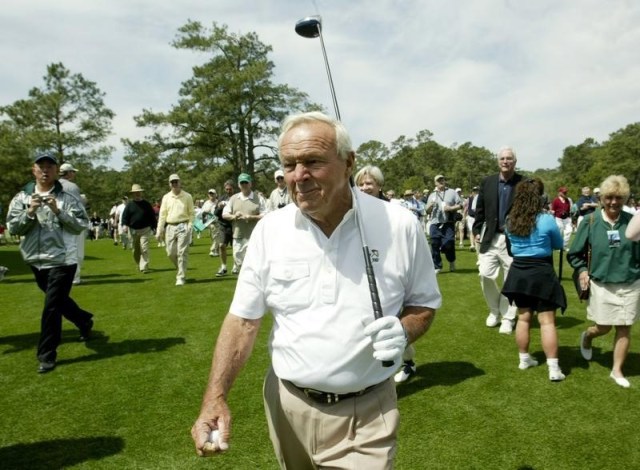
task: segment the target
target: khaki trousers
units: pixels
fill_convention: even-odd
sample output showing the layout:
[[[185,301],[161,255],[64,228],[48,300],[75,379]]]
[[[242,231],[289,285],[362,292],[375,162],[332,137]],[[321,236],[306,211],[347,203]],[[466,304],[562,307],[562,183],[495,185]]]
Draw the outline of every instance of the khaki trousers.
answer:
[[[502,295],[497,280],[501,268],[504,282],[507,277],[512,260],[508,253],[505,234],[501,233],[496,233],[492,241],[491,246],[485,253],[478,253],[478,265],[482,291],[491,313],[497,316],[501,316],[506,319],[515,320],[517,311],[516,305],[509,305],[508,299]]]
[[[186,224],[172,225],[167,225],[165,229],[165,233],[166,251],[169,258],[177,269],[176,279],[185,280],[188,262],[188,251],[191,238],[191,231]]]
[[[139,267],[140,272],[148,269],[149,261],[149,242],[152,232],[150,227],[146,227],[141,229],[130,229],[131,238],[132,240],[133,256],[134,260]]]
[[[320,404],[307,397],[304,393],[289,383],[280,381],[271,369],[265,380],[263,392],[265,410],[272,443],[281,468],[299,470],[328,468],[361,470],[392,469],[396,452],[396,445],[399,416],[395,386],[391,378],[363,395],[342,400],[334,404]]]

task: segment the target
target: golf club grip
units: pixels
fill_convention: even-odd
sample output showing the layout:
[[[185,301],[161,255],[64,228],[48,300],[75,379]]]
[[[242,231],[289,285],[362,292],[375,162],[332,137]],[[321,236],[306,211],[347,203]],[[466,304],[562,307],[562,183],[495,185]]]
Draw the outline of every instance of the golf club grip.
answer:
[[[365,261],[366,272],[375,320],[376,319],[382,318],[383,314],[378,291],[377,286],[369,251],[368,246],[364,245],[363,250]],[[392,367],[395,363],[392,361],[382,361],[383,367]]]

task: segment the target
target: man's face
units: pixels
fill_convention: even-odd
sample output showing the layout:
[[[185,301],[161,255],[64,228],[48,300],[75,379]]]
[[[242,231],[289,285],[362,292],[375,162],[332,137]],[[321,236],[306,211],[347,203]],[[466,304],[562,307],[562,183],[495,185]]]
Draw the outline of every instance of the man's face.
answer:
[[[289,130],[282,140],[280,151],[285,173],[285,180],[294,203],[305,213],[315,219],[324,220],[331,218],[346,205],[350,205],[351,194],[349,187],[349,178],[353,169],[354,157],[353,152],[344,160],[340,159],[337,153],[335,130],[324,122],[310,122],[301,124]]]
[[[181,185],[180,184],[180,180],[171,180],[170,183],[171,190],[176,194],[180,192]]]
[[[436,181],[436,188],[441,191],[442,190],[444,189],[446,183],[446,179],[445,178],[441,178]]]
[[[508,149],[500,152],[498,156],[498,162],[501,173],[506,174],[511,174],[515,171],[516,161],[517,161],[512,151]]]
[[[246,196],[250,193],[252,189],[252,185],[251,182],[247,181],[243,181],[238,183],[238,185],[241,192]]]
[[[276,178],[276,183],[279,189],[283,189],[285,187],[286,183],[284,177],[285,176],[279,176],[277,177]]]
[[[47,159],[43,159],[33,165],[32,172],[36,180],[39,184],[44,186],[48,186],[53,184],[56,178],[57,172],[57,165],[51,161]]]
[[[209,200],[213,201],[215,199],[216,195],[216,194],[211,192],[209,193],[208,194]]]
[[[381,188],[377,183],[374,178],[370,175],[364,175],[360,180],[358,185],[361,191],[373,196],[377,197],[381,189]]]
[[[137,201],[138,201],[142,200],[142,192],[133,192],[132,195],[133,199]]]
[[[65,176],[69,181],[74,181],[76,176],[76,172],[74,171],[68,171]]]
[[[228,197],[229,196],[233,195],[233,186],[229,184],[227,184],[224,186],[224,190]]]

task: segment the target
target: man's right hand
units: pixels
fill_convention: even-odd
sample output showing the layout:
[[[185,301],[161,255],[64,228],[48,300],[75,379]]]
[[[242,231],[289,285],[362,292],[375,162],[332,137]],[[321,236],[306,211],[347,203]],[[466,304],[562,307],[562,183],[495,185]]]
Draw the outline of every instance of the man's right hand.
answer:
[[[225,402],[220,408],[216,407],[210,412],[203,410],[191,429],[191,434],[195,444],[197,456],[205,457],[212,456],[225,451],[229,448],[228,442],[230,435],[230,424],[231,420],[229,411]],[[217,442],[210,442],[209,438],[213,430],[219,430],[219,436]]]

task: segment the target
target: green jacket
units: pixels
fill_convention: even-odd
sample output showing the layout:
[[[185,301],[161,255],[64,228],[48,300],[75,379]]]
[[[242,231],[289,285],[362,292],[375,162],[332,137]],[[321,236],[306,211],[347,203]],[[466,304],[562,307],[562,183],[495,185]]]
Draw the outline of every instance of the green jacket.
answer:
[[[589,216],[584,218],[578,229],[575,237],[567,254],[567,261],[575,269],[582,271],[587,270],[587,248],[589,243],[592,249],[591,264],[589,268],[590,276],[594,280],[605,283],[630,283],[640,279],[640,242],[633,242],[628,240],[625,235],[626,228],[633,215],[623,211],[617,222],[613,227],[602,218],[602,210],[598,210]],[[608,231],[617,231],[619,238],[619,246],[610,246]]]

